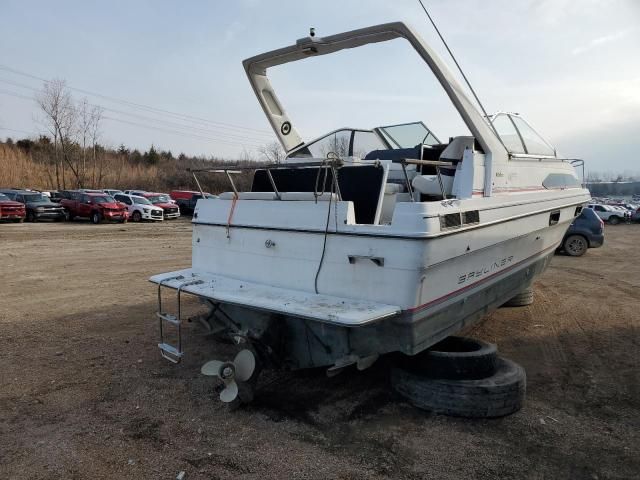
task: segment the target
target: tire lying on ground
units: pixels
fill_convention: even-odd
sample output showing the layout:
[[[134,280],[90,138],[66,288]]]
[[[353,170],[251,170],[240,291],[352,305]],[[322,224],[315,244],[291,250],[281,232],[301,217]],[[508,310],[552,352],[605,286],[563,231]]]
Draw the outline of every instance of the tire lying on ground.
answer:
[[[432,378],[455,379],[477,379],[489,377],[495,373],[498,355],[496,345],[471,338],[450,336],[426,350],[412,357],[407,357],[404,366],[409,370]]]
[[[529,288],[524,290],[512,298],[503,305],[503,307],[516,307],[527,306],[533,303],[533,288]]]
[[[524,369],[516,363],[498,356],[495,374],[484,379],[464,380],[434,379],[402,368],[394,367],[391,372],[391,383],[394,390],[409,401],[415,407],[437,413],[453,416],[472,418],[491,418],[509,415],[519,410],[523,405],[526,389],[526,375]]]

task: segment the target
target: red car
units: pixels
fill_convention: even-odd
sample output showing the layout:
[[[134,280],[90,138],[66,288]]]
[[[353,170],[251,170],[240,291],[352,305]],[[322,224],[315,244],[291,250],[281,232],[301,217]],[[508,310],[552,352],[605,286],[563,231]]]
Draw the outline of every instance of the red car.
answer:
[[[143,197],[148,199],[152,204],[163,209],[164,213],[164,220],[178,218],[180,214],[179,206],[171,199],[170,195],[163,193],[158,193],[144,192]]]
[[[26,216],[26,211],[24,203],[16,202],[11,200],[4,194],[0,192],[0,220],[11,220],[15,222],[23,222]]]
[[[76,217],[87,218],[94,224],[101,223],[103,220],[124,223],[128,220],[128,211],[127,206],[117,201],[112,197],[103,193],[86,193],[79,191],[64,191],[64,198],[60,202],[67,212],[67,219],[71,220]]]

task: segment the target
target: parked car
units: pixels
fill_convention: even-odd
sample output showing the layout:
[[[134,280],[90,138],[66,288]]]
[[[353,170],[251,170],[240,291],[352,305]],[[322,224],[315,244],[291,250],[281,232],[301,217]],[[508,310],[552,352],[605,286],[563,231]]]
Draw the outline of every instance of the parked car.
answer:
[[[632,218],[629,212],[619,210],[609,206],[610,205],[594,204],[590,204],[586,206],[588,209],[592,209],[602,220],[612,225],[615,225],[626,220]]]
[[[164,213],[164,220],[178,218],[180,214],[179,206],[172,200],[168,194],[147,192],[142,196],[147,199],[154,205],[163,209]]]
[[[66,209],[68,221],[77,218],[88,218],[92,223],[97,224],[103,221],[112,221],[124,223],[128,220],[128,212],[126,206],[118,202],[112,197],[104,193],[87,193],[80,191],[63,191],[64,198],[61,201],[61,205]]]
[[[596,213],[593,209],[584,208],[579,216],[575,218],[566,233],[560,247],[567,255],[574,256],[582,256],[586,252],[588,248],[594,248],[602,246],[604,242],[604,222]]]
[[[57,221],[63,221],[65,218],[65,212],[63,207],[58,203],[51,202],[50,198],[39,192],[35,192],[31,190],[19,190],[9,189],[7,190],[0,190],[0,192],[6,195],[11,200],[24,204],[26,212],[26,220],[32,222],[44,219],[51,219]]]
[[[26,209],[24,204],[19,202],[13,201],[5,194],[0,193],[0,220],[8,220],[16,222],[23,222],[26,216]]]
[[[112,189],[105,189],[101,191],[111,196],[115,196],[113,195],[124,193],[120,190]]]
[[[122,194],[116,194],[115,199],[119,202],[121,202],[127,206],[130,218],[135,222],[146,220],[162,221],[164,217],[164,211],[161,207],[155,206],[147,199],[141,196]]]
[[[55,190],[50,192],[51,193],[51,197],[50,198],[52,202],[59,203],[59,201],[63,198],[60,192]]]
[[[196,191],[187,191],[175,190],[170,193],[170,197],[177,203],[182,214],[193,214],[196,204],[199,199],[206,198],[217,198],[216,196],[208,193],[204,193],[204,197],[200,192]]]
[[[123,193],[127,195],[144,196],[145,192],[146,194],[147,192],[143,190],[125,190]]]

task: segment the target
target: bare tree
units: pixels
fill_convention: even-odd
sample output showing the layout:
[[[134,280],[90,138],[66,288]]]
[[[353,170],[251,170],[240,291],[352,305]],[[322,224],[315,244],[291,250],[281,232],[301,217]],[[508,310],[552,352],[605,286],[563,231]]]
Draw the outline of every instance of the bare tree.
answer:
[[[81,149],[82,167],[77,169],[79,169],[82,182],[85,183],[87,178],[86,172],[87,172],[86,164],[87,150],[87,143],[89,139],[92,121],[90,107],[86,96],[79,104],[77,108],[78,124],[77,130],[79,138],[77,142],[81,144]]]
[[[45,115],[45,124],[54,137],[54,144],[56,159],[56,174],[57,188],[60,189],[60,182],[62,178],[62,187],[66,188],[64,173],[64,163],[68,165],[75,177],[77,186],[81,186],[81,181],[78,170],[74,166],[71,160],[71,146],[76,117],[76,111],[65,81],[60,79],[55,79],[45,83],[41,92],[36,95],[36,100],[40,108]],[[58,161],[57,145],[59,141],[63,162]]]
[[[267,162],[271,163],[278,164],[285,158],[285,152],[279,142],[272,142],[269,144],[265,145],[258,148],[258,152],[265,158]]]
[[[90,114],[90,135],[92,144],[93,164],[93,169],[92,186],[95,188],[100,185],[101,185],[103,177],[103,154],[100,155],[100,161],[97,182],[96,181],[96,172],[98,156],[98,141],[101,135],[101,124],[103,117],[104,110],[101,106],[94,105]]]

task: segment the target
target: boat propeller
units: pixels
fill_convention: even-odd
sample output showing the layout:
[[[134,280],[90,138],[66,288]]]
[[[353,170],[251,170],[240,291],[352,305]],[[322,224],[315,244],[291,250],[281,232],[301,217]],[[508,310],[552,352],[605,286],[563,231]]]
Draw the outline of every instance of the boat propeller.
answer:
[[[228,361],[212,360],[204,364],[201,369],[201,373],[208,376],[218,376],[223,382],[225,387],[220,394],[220,401],[227,403],[234,401],[238,397],[239,389],[237,381],[242,382],[248,381],[254,373],[256,365],[256,360],[253,352],[247,349],[242,349],[235,357],[232,361]]]

